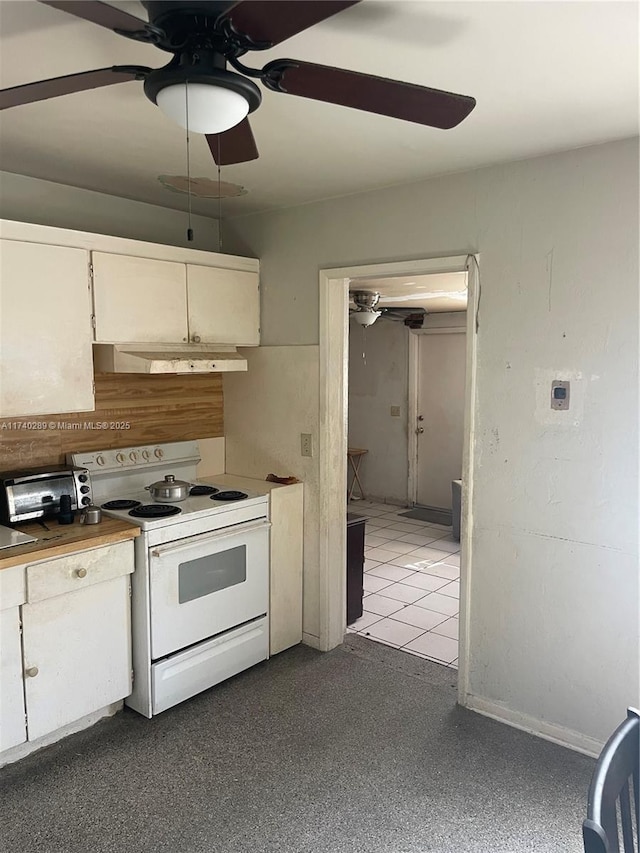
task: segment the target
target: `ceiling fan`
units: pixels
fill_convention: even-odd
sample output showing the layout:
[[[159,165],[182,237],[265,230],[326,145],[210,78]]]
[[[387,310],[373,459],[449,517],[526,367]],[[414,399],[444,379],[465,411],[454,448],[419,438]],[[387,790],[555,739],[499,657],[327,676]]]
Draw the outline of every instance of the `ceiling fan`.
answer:
[[[355,4],[361,0],[150,0],[142,3],[148,14],[148,23],[113,6],[92,0],[38,0],[46,5],[109,29],[122,36],[153,45],[174,55],[168,64],[158,69],[139,66],[114,66],[25,84],[0,91],[0,110],[69,94],[133,80],[143,81],[145,95],[178,124],[205,135],[215,162],[220,166],[253,160],[259,156],[247,116],[261,104],[261,91],[250,78],[258,79],[269,90],[336,104],[443,129],[455,127],[473,110],[476,101],[471,97],[361,73],[290,59],[275,60],[258,69],[245,66],[239,59],[247,53],[267,49]]]
[[[427,313],[424,308],[383,307],[377,308],[380,298],[380,292],[357,290],[349,294],[355,305],[355,309],[350,309],[350,318],[362,326],[369,326],[376,322],[378,318],[382,318],[394,321],[402,322],[411,329],[419,329],[423,327],[424,319]]]

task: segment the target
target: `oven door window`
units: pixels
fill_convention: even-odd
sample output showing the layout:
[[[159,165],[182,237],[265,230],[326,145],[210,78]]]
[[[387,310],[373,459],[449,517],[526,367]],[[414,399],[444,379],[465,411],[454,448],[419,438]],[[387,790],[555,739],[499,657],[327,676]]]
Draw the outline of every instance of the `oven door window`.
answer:
[[[181,604],[216,593],[245,582],[247,577],[247,563],[246,546],[242,545],[178,564],[178,599]]]

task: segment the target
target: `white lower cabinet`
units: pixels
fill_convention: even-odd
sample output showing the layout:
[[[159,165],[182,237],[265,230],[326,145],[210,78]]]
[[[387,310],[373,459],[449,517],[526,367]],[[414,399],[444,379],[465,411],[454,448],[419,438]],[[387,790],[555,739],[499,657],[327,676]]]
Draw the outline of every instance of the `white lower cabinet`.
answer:
[[[21,649],[19,607],[0,611],[0,681],[2,694],[0,702],[0,752],[22,743],[27,740],[23,684],[22,655]]]
[[[96,584],[75,592],[24,605],[22,614],[26,709],[29,740],[34,740],[123,698],[131,692],[131,661],[129,577],[125,575],[110,581]]]
[[[3,570],[0,585],[4,609],[0,613],[0,651],[2,682],[2,700],[0,704],[0,758],[11,760],[21,756],[7,757],[5,752],[15,747],[29,751],[24,741],[48,743],[56,740],[55,732],[68,733],[65,728],[123,699],[131,693],[132,677],[130,576],[134,569],[133,541],[128,541],[91,549],[46,561]],[[9,585],[11,580],[12,598],[6,595]]]

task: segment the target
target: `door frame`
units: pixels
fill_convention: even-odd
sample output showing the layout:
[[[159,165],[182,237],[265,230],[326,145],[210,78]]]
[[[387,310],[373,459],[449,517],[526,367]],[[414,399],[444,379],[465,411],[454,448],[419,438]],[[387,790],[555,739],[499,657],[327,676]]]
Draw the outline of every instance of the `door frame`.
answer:
[[[467,362],[463,466],[463,515],[462,519],[459,663],[458,696],[461,704],[465,704],[468,691],[469,595],[472,561],[473,487],[476,374],[477,318],[480,294],[479,271],[479,254],[470,254],[323,269],[319,271],[319,519],[319,649],[328,650],[341,644],[346,630],[346,530],[348,363],[348,293],[350,281],[364,278],[468,271],[467,344]]]
[[[468,327],[469,307],[468,305],[464,329],[460,327],[438,327],[415,330],[409,335],[408,356],[408,391],[407,410],[408,464],[408,500],[411,505],[416,505],[417,501],[418,481],[418,443],[416,429],[418,410],[419,364],[419,337],[425,335],[458,334],[463,333],[468,334]],[[469,401],[466,396],[467,390],[465,386],[465,408]]]

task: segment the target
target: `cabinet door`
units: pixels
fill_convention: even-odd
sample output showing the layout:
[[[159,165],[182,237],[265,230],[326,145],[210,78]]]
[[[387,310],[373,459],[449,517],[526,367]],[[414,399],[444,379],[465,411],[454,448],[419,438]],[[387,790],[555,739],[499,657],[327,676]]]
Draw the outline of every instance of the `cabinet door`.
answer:
[[[199,266],[187,264],[188,311],[190,340],[196,342],[219,344],[255,346],[259,345],[259,294],[258,273]]]
[[[2,687],[2,697],[0,703],[0,752],[26,741],[25,711],[22,672],[22,661],[19,620],[19,608],[15,607],[0,612],[0,683]]]
[[[94,309],[96,326],[94,339],[98,342],[124,343],[145,342],[181,343],[187,340],[186,272],[184,264],[173,262],[97,252],[92,252]]]
[[[66,412],[92,411],[94,407],[91,314],[88,252],[82,249],[6,240],[0,242],[0,417],[5,417]]]
[[[131,650],[129,576],[125,575],[81,590],[23,606],[23,643],[28,739],[32,741],[123,698],[131,693]]]

